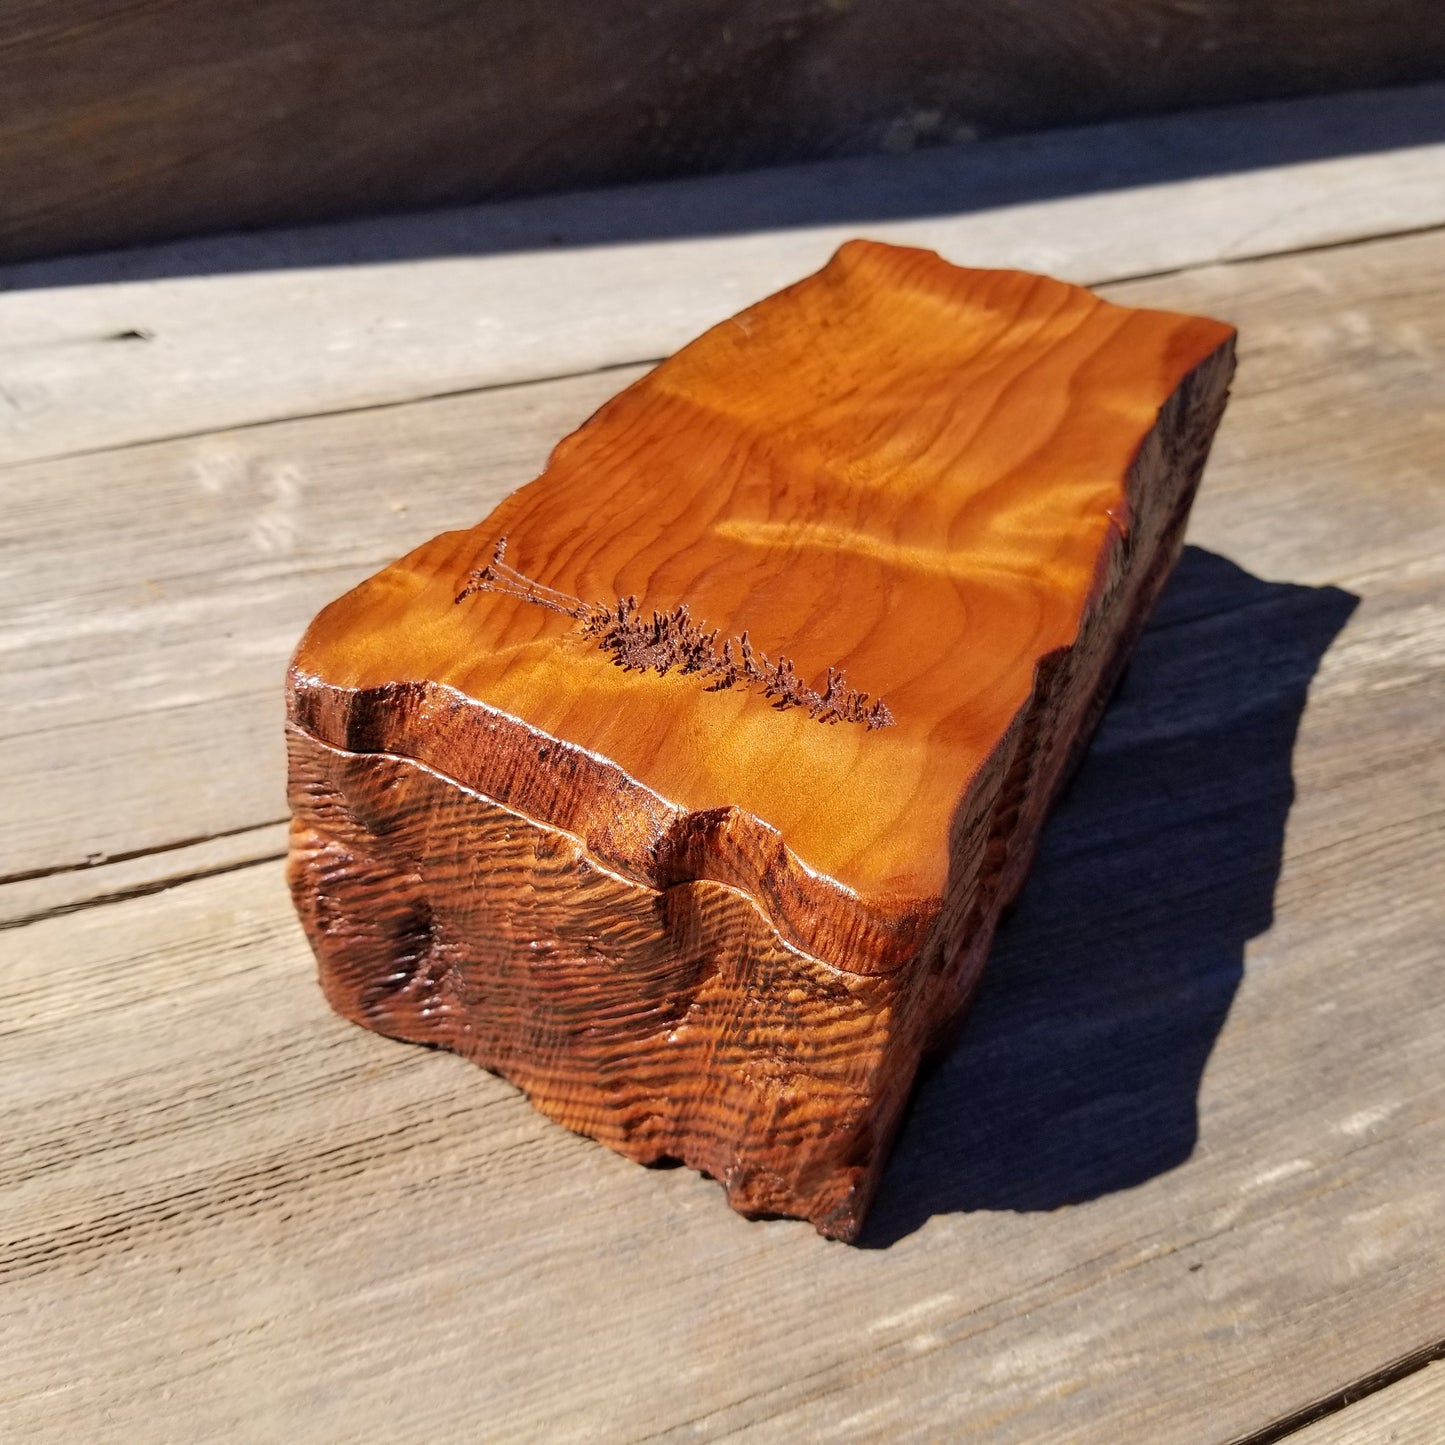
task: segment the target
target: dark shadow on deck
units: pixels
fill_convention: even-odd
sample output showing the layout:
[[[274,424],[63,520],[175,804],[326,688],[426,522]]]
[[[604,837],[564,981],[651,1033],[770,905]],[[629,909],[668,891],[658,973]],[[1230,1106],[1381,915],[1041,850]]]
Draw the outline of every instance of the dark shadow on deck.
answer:
[[[1060,197],[1136,189],[1189,179],[1419,146],[1445,140],[1445,85],[1430,83],[1112,122],[894,156],[837,159],[734,173],[724,181],[706,176],[248,233],[240,232],[113,251],[0,266],[0,290],[310,267],[380,263],[762,232],[806,226],[839,225],[865,233],[870,224],[986,211]]]
[[[938,1213],[978,1210],[1048,1211],[1141,1183],[1186,1161],[1197,1141],[1197,1092],[1204,1067],[1241,979],[1246,942],[1269,928],[1293,786],[1290,757],[1311,677],[1359,599],[1344,590],[1264,583],[1217,555],[1187,547],[1085,762],[1048,824],[1039,858],[1013,917],[1001,929],[977,1002],[956,1047],[923,1080],[861,1241],[865,1247],[886,1247]]]

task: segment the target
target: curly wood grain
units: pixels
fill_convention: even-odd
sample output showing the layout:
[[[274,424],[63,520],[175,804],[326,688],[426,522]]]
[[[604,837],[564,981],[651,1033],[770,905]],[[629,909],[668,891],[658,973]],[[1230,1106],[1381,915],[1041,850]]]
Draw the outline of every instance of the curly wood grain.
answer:
[[[962,270],[920,251],[854,241],[822,271],[717,327],[620,394],[556,449],[545,472],[469,531],[442,534],[322,611],[298,649],[291,674],[293,887],[333,1004],[369,1027],[455,1048],[515,1080],[549,1114],[641,1160],[677,1157],[722,1179],[739,1210],[799,1214],[843,1239],[856,1235],[918,1065],[969,1000],[998,919],[1025,876],[1048,805],[1090,731],[1174,558],[1233,368],[1233,331],[1219,322],[1112,306],[1080,288],[1023,273]],[[854,686],[887,703],[889,727],[834,726],[757,688],[710,689],[685,669],[626,667],[576,634],[575,614],[510,589],[469,587],[507,536],[509,568],[554,598],[636,600],[646,614],[689,613],[791,665],[805,686],[845,671]]]

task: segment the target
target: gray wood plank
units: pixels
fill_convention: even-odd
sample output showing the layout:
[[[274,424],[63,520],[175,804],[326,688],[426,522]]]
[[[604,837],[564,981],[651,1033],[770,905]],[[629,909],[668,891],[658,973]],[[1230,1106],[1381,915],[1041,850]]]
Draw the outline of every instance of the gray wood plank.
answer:
[[[1089,284],[1445,224],[1445,92],[1437,85],[1399,96],[1340,97],[1240,114],[1225,112],[943,151],[529,202],[262,238],[231,238],[115,258],[0,270],[0,463],[65,455],[288,418],[567,375],[658,358],[753,301],[821,265],[841,241],[858,234],[936,249],[958,263],[1043,270]]]
[[[0,534],[6,626],[0,638],[8,684],[0,696],[0,777],[9,823],[0,846],[0,878],[41,873],[273,823],[285,816],[281,691],[286,661],[311,614],[385,562],[447,527],[471,522],[540,469],[551,446],[625,381],[616,374],[393,411],[286,424],[8,472]],[[28,886],[9,914],[31,912]]]
[[[1266,584],[1199,550],[1190,553],[1048,841],[959,1050],[925,1083],[864,1249],[836,1247],[789,1220],[750,1224],[728,1213],[715,1185],[683,1171],[645,1172],[540,1119],[507,1086],[452,1058],[387,1042],[328,1016],[274,863],[0,932],[0,1175],[8,1207],[0,1276],[0,1393],[18,1438],[270,1439],[849,1439],[1188,1443],[1239,1436],[1445,1333],[1445,1083],[1436,1064],[1444,1014],[1438,721],[1445,698],[1445,558],[1380,569],[1355,591]]]
[[[143,849],[131,856],[101,857],[79,864],[17,876],[0,883],[0,929],[14,927],[38,919],[163,890],[179,883],[286,856],[288,825],[284,820],[154,849]]]
[[[1445,1365],[1436,1363],[1289,1436],[1291,1445],[1438,1445],[1445,1428]]]
[[[1445,50],[1430,0],[1299,0],[1282,10],[1211,0],[1103,0],[1063,13],[1041,0],[904,0],[903,4],[774,6],[757,0],[701,9],[682,0],[601,9],[582,0],[554,0],[545,17],[527,0],[494,0],[482,11],[432,0],[356,13],[344,4],[159,0],[120,7],[102,0],[21,0],[0,11],[0,255],[55,253],[228,227],[250,227],[372,210],[910,146],[955,137],[1355,86],[1440,78]]]
[[[618,186],[300,227],[253,230],[98,253],[69,254],[41,261],[0,264],[0,291],[207,275],[224,271],[261,271],[413,260],[440,255],[475,255],[787,230],[829,222],[854,224],[954,216],[1050,198],[1094,194],[1353,157],[1384,163],[1388,154],[1445,141],[1445,82],[1379,91],[1364,91],[1178,113],[876,157],[841,158],[705,177]]]
[[[0,697],[0,775],[9,825],[0,838],[0,876],[31,875],[272,824],[283,816],[280,681],[288,653],[311,615],[325,602],[410,546],[449,526],[468,525],[539,469],[551,445],[637,372],[621,371],[510,390],[276,425],[9,469],[0,531],[0,594],[9,622],[0,637],[9,684]],[[1117,300],[1218,313],[1243,327],[1240,377],[1194,518],[1190,537],[1262,575],[1314,583],[1362,577],[1445,549],[1445,435],[1436,420],[1445,400],[1439,357],[1445,352],[1445,235],[1426,235],[1297,257],[1211,268],[1110,288]],[[34,877],[0,888],[0,919],[33,913]]]

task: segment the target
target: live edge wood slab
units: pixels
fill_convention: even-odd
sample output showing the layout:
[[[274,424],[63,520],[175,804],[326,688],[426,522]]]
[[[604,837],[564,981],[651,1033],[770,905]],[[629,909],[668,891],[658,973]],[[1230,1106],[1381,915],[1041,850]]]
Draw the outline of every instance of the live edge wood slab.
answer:
[[[678,1159],[719,1179],[740,1212],[802,1216],[833,1237],[856,1237],[922,1058],[948,1036],[976,987],[1000,914],[1021,887],[1049,804],[1088,737],[1172,564],[1233,370],[1233,330],[1212,320],[1116,307],[1077,287],[1022,273],[959,269],[926,252],[852,241],[823,270],[716,327],[616,397],[556,448],[544,473],[475,527],[436,537],[323,610],[300,643],[289,677],[291,885],[333,1007],[389,1036],[451,1048],[515,1082],[549,1116],[641,1162]]]

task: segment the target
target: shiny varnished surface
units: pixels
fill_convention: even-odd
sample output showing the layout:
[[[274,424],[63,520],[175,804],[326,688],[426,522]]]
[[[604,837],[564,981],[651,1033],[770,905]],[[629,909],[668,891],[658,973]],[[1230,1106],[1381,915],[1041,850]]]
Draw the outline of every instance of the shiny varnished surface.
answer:
[[[801,1214],[846,1234],[861,1211],[853,1191],[867,1180],[880,1085],[888,1079],[889,1023],[908,979],[852,976],[786,946],[748,895],[705,879],[680,883],[660,894],[600,867],[580,839],[464,791],[414,762],[330,750],[297,730],[290,735],[293,787],[300,819],[291,842],[296,894],[309,934],[325,938],[323,984],[336,1010],[395,1036],[454,1049],[508,1076],[551,1116],[644,1163],[677,1158],[724,1181],[734,1206],[746,1212]]]
[[[854,242],[823,271],[714,330],[623,393],[556,449],[546,472],[471,531],[440,536],[325,610],[300,646],[291,675],[291,887],[337,1011],[383,1033],[453,1049],[515,1081],[550,1116],[642,1162],[676,1158],[719,1179],[741,1212],[794,1214],[845,1240],[859,1231],[919,1065],[973,996],[1000,914],[1021,887],[1049,805],[1087,738],[1173,561],[1232,371],[1232,331],[1217,323],[1108,306],[1082,290],[1024,274],[961,271],[928,254]]]
[[[413,681],[437,682],[612,762],[655,794],[686,810],[737,807],[777,829],[803,864],[870,898],[937,896],[946,878],[949,820],[961,794],[1028,695],[1037,658],[1074,640],[1108,539],[1129,525],[1125,476],[1158,411],[1189,371],[1227,342],[1229,330],[1211,321],[1115,307],[1078,288],[1020,273],[963,271],[928,253],[853,242],[822,272],[715,329],[620,395],[557,448],[545,473],[475,528],[430,542],[325,611],[297,654],[296,669],[340,689]],[[571,637],[568,619],[492,593],[451,601],[504,535],[514,567],[546,586],[591,602],[636,595],[646,610],[687,606],[697,618],[790,659],[810,682],[839,666],[854,686],[886,700],[897,726],[875,732],[818,723],[741,690],[708,694],[691,677],[628,674]]]
[[[1339,239],[1350,221],[1392,229],[1391,205],[1353,204],[1335,165],[1300,166],[1302,192],[1271,168],[1151,191],[1095,191],[1079,198],[1060,268],[1079,277],[1174,271],[1106,290],[1118,302],[1228,317],[1242,328],[1241,374],[1191,518],[1188,548],[1043,848],[958,1048],[926,1080],[858,1250],[831,1247],[804,1224],[742,1222],[690,1171],[649,1172],[559,1128],[509,1086],[442,1052],[401,1046],[330,1016],[277,866],[268,862],[283,765],[279,681],[302,630],[323,604],[441,529],[471,523],[541,468],[550,448],[637,373],[579,376],[592,304],[623,361],[666,354],[638,326],[673,320],[677,294],[749,299],[782,282],[719,271],[718,258],[768,256],[782,278],[817,267],[785,232],[690,253],[638,244],[627,269],[539,251],[529,293],[474,262],[351,268],[344,296],[315,273],[255,277],[309,304],[281,312],[217,275],[33,295],[34,310],[71,316],[65,346],[12,345],[5,384],[18,398],[22,354],[48,366],[50,411],[16,413],[12,434],[88,455],[8,469],[7,869],[4,953],[7,1242],[1,1298],[7,1435],[25,1439],[447,1439],[479,1415],[509,1439],[965,1438],[972,1442],[1189,1445],[1252,1435],[1325,1400],[1351,1419],[1385,1367],[1445,1338],[1442,1020],[1439,745],[1445,605],[1444,433],[1445,239],[1441,232],[1182,271],[1153,238],[1187,242],[1186,264]],[[475,337],[479,298],[505,292],[546,382],[377,409],[388,363],[415,358],[418,395],[480,384],[446,369],[450,338]],[[217,433],[250,379],[284,389],[286,423]],[[1043,254],[1064,223],[990,212],[963,218]],[[1348,157],[1380,200],[1431,190],[1397,183],[1401,151]],[[155,378],[144,357],[176,369],[145,406],[106,407],[105,378]],[[925,219],[913,234],[958,260],[999,254]],[[106,417],[175,441],[107,451]],[[1259,156],[1258,128],[1221,115],[1202,123],[1233,132]],[[103,339],[126,325],[156,331],[155,345]],[[1316,667],[1340,619],[1340,587],[1361,600]],[[572,343],[541,353],[546,318]],[[292,236],[258,240],[291,265]],[[227,349],[198,359],[186,333]]]

